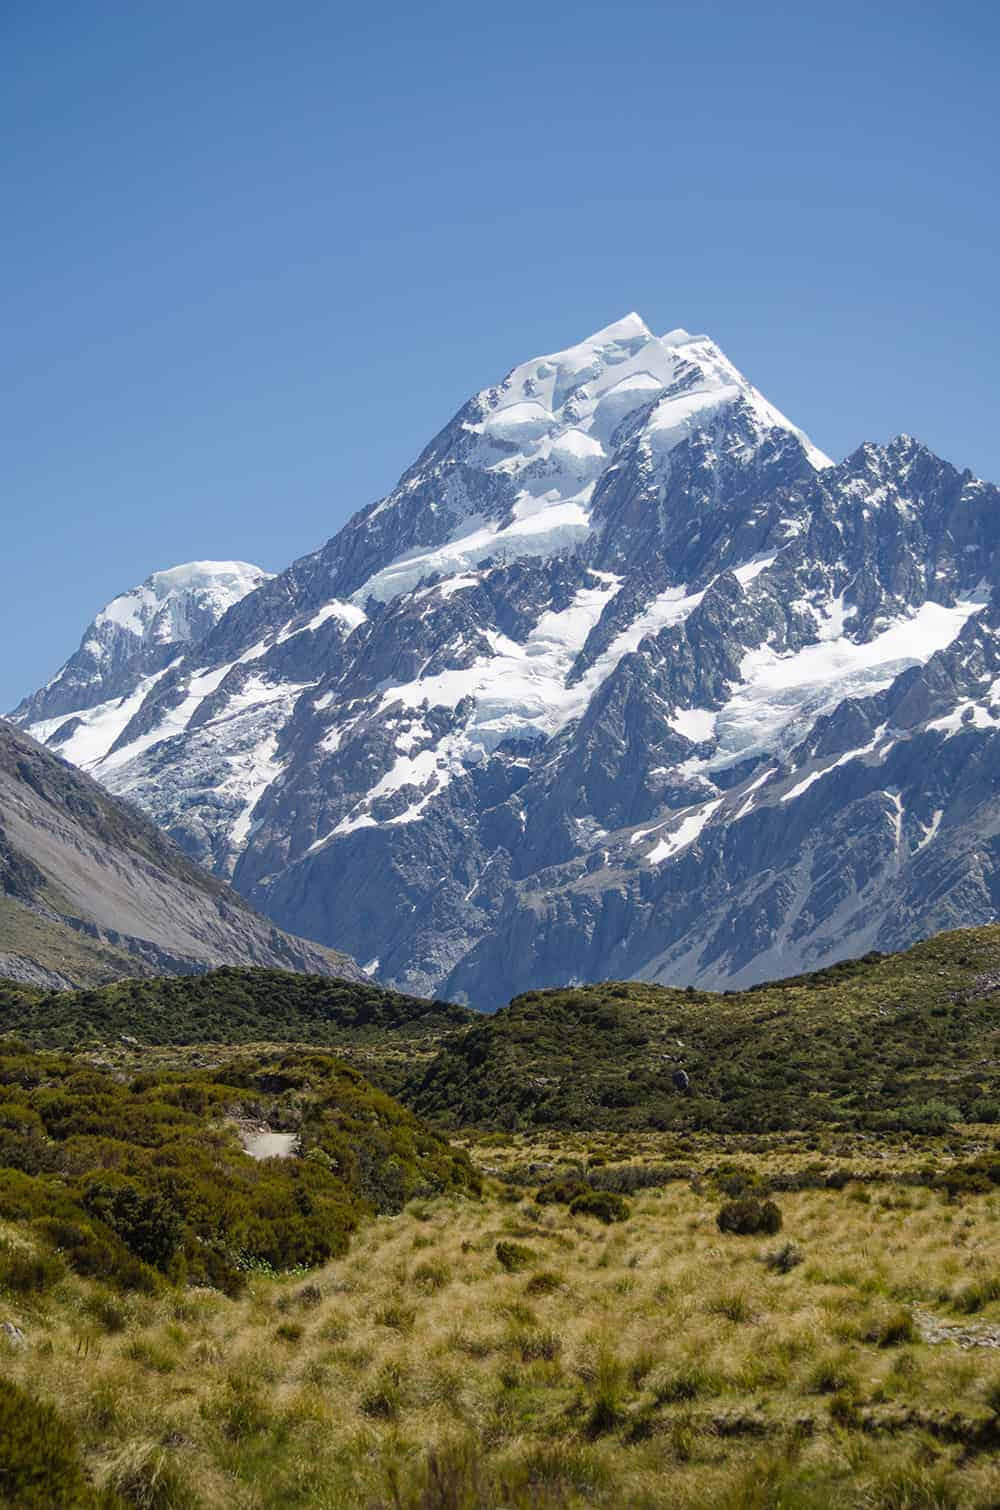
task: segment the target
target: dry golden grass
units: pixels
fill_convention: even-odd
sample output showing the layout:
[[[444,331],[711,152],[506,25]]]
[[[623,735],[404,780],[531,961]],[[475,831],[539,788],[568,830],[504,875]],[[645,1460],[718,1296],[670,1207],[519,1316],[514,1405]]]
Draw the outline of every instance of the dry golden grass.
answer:
[[[1000,1348],[922,1340],[933,1319],[959,1329],[999,1329],[1000,1194],[948,1203],[938,1192],[891,1183],[780,1194],[784,1230],[772,1237],[723,1237],[714,1222],[721,1198],[710,1181],[673,1183],[635,1196],[629,1221],[609,1228],[491,1181],[482,1202],[444,1199],[416,1204],[363,1230],[346,1258],[302,1277],[255,1276],[239,1301],[202,1290],[124,1301],[72,1279],[32,1307],[5,1303],[0,1314],[24,1329],[28,1346],[3,1358],[6,1373],[58,1403],[80,1431],[92,1476],[138,1506],[426,1510],[595,1505],[639,1507],[982,1507],[1000,1505]],[[555,1139],[480,1148],[481,1163],[495,1169],[581,1152],[586,1140]],[[496,1259],[501,1240],[531,1250],[526,1267],[508,1272]],[[631,1146],[654,1158],[655,1138]],[[869,1166],[885,1167],[872,1143]]]

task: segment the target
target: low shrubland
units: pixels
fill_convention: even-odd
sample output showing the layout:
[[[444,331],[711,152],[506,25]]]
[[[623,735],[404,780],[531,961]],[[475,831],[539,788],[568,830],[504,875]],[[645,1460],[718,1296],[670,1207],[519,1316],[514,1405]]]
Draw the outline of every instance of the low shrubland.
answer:
[[[31,1052],[9,1041],[0,1045],[0,1217],[24,1223],[36,1246],[0,1248],[0,1285],[18,1294],[50,1289],[64,1267],[127,1291],[154,1293],[165,1283],[187,1280],[237,1291],[251,1269],[318,1265],[345,1252],[349,1235],[364,1215],[399,1210],[413,1196],[469,1187],[475,1181],[467,1161],[404,1109],[335,1059],[302,1052],[232,1062],[213,1071],[140,1074],[126,1081],[73,1057]],[[299,1153],[291,1159],[250,1159],[240,1143],[240,1125],[249,1122],[293,1130]]]
[[[936,936],[901,954],[846,961],[815,973],[725,994],[623,981],[527,992],[491,1018],[480,1019],[445,1039],[437,1056],[414,1067],[400,1092],[409,1105],[449,1126],[514,1131],[518,1129],[776,1131],[825,1126],[934,1136],[963,1120],[993,1124],[1000,1113],[1000,1064],[995,993],[1000,985],[1000,927],[992,926]]]

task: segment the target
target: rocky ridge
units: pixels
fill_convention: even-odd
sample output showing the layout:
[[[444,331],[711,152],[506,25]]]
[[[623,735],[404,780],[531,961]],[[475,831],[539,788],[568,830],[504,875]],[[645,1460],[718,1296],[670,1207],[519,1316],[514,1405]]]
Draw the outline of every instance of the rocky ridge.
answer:
[[[150,821],[11,726],[0,721],[0,976],[32,985],[62,988],[126,977],[197,973],[221,964],[250,964],[363,980],[363,974],[348,956],[289,935],[256,913],[245,900],[185,856]]]

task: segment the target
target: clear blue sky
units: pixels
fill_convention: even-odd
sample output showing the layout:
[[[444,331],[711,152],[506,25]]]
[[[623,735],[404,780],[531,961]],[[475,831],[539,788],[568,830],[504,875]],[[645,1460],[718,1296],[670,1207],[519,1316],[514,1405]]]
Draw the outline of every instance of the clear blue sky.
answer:
[[[276,569],[322,542],[357,508],[383,493],[466,396],[530,355],[569,344],[634,307],[655,327],[708,330],[757,384],[834,456],[906,428],[958,463],[1000,480],[997,63],[1000,23],[995,5],[908,3],[660,3],[329,4],[218,0],[137,5],[123,0],[8,0],[0,24],[2,187],[3,590],[0,594],[0,708],[50,676],[100,603],[157,568],[195,557],[245,558]]]

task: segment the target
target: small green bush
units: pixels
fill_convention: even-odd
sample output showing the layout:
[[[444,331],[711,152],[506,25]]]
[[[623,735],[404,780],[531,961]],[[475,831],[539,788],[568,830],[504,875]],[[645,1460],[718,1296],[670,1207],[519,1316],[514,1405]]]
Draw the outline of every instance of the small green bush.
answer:
[[[536,1192],[535,1200],[540,1204],[569,1204],[581,1195],[587,1192],[590,1187],[581,1177],[573,1175],[564,1175],[552,1178],[541,1185]]]
[[[542,1270],[530,1277],[525,1286],[525,1293],[532,1296],[546,1296],[554,1293],[562,1287],[564,1283],[563,1277],[557,1272],[546,1270]]]
[[[518,1272],[523,1270],[535,1262],[536,1256],[533,1250],[522,1245],[506,1240],[499,1240],[495,1248],[495,1255],[502,1268],[509,1273]]]
[[[627,1221],[632,1213],[627,1199],[613,1192],[589,1190],[573,1199],[569,1207],[571,1215],[593,1217],[607,1224]]]
[[[1000,1273],[989,1277],[971,1282],[958,1290],[951,1299],[955,1309],[965,1314],[974,1314],[982,1310],[986,1306],[1000,1299]]]
[[[813,1368],[808,1376],[806,1387],[812,1393],[833,1395],[846,1392],[851,1393],[855,1392],[858,1386],[856,1375],[844,1360],[836,1358],[827,1358],[819,1361]]]
[[[87,1481],[74,1431],[55,1409],[8,1380],[0,1377],[0,1502],[23,1510],[51,1510],[55,1507],[97,1507],[101,1502]]]
[[[53,1217],[40,1219],[35,1225],[63,1257],[73,1271],[83,1277],[99,1279],[127,1290],[155,1293],[162,1283],[154,1271],[128,1251],[124,1244],[111,1232],[103,1233],[87,1223]]]
[[[782,1218],[780,1210],[774,1202],[769,1200],[760,1201],[751,1196],[727,1202],[719,1210],[716,1220],[720,1232],[738,1235],[773,1234],[781,1230]]]
[[[777,1273],[786,1274],[803,1262],[803,1256],[800,1249],[791,1242],[785,1242],[781,1247],[766,1253],[763,1260],[766,1267],[770,1270]]]
[[[864,1332],[864,1341],[875,1344],[880,1347],[890,1347],[919,1341],[919,1336],[911,1312],[901,1306],[887,1315],[878,1317]]]
[[[66,1267],[58,1255],[46,1252],[36,1252],[25,1248],[7,1247],[0,1251],[0,1288],[14,1294],[24,1296],[40,1294],[49,1290],[64,1277]]]
[[[133,1254],[143,1262],[153,1267],[164,1269],[178,1247],[182,1228],[178,1213],[156,1194],[142,1191],[130,1182],[93,1182],[84,1191],[83,1202],[87,1209],[115,1232]]]

